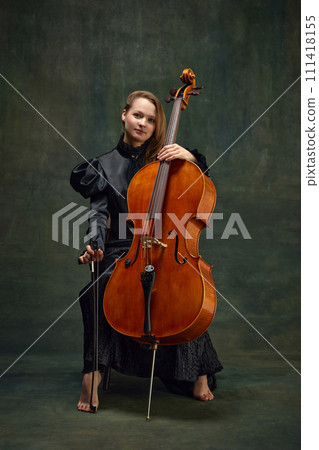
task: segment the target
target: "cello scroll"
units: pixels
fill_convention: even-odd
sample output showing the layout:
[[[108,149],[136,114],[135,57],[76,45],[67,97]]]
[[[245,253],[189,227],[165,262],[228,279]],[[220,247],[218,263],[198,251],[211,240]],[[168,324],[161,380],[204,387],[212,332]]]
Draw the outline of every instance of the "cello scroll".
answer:
[[[196,86],[195,79],[196,81],[196,77],[192,69],[188,68],[183,70],[183,72],[180,78],[184,85],[177,90],[173,88],[170,91],[170,95],[164,100],[168,103],[178,98],[178,97],[182,97],[182,101],[181,110],[185,110],[188,105],[190,95],[199,95],[201,89],[203,89],[203,86]]]

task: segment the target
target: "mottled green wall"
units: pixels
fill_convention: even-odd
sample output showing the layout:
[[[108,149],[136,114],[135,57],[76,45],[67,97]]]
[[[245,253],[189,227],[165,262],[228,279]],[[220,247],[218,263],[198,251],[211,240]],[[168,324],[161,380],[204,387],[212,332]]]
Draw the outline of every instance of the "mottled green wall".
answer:
[[[191,67],[197,75],[198,84],[206,86],[199,97],[193,98],[182,116],[177,141],[182,145],[198,148],[213,163],[300,75],[299,58],[300,6],[298,1],[274,0],[203,0],[196,4],[188,0],[162,1],[97,0],[37,1],[3,0],[1,4],[1,73],[75,148],[71,147],[4,79],[0,79],[1,105],[1,132],[2,290],[1,323],[3,351],[19,354],[51,324],[77,297],[78,290],[90,279],[87,268],[76,266],[77,249],[51,240],[51,215],[71,202],[88,205],[69,185],[70,170],[84,158],[91,158],[111,149],[120,134],[120,114],[127,94],[136,89],[148,89],[164,100],[170,88],[179,86],[179,76],[185,67]],[[224,213],[224,220],[214,221],[214,239],[201,238],[201,252],[204,258],[214,265],[214,281],[220,293],[218,311],[211,329],[221,360],[243,351],[264,349],[265,357],[279,358],[254,330],[228,305],[223,296],[236,308],[287,358],[298,358],[299,341],[300,249],[299,126],[300,86],[298,82],[281,98],[212,166],[211,174],[219,194],[215,212]],[[76,304],[36,345],[45,352],[69,350],[79,352],[80,367],[82,330],[79,309]],[[232,212],[239,213],[253,239],[247,240],[235,235],[226,240],[220,238]],[[171,106],[165,104],[165,110],[169,116]]]

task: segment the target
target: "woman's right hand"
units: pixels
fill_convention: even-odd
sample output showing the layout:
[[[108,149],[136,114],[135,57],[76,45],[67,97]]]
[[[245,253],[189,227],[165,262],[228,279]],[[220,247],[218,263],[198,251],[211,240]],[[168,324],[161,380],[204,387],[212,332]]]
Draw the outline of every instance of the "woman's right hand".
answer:
[[[79,262],[83,264],[87,264],[91,262],[92,257],[93,255],[93,261],[95,262],[99,262],[103,260],[104,254],[102,250],[101,249],[95,250],[93,250],[89,244],[88,246],[87,244],[85,253],[78,258]]]

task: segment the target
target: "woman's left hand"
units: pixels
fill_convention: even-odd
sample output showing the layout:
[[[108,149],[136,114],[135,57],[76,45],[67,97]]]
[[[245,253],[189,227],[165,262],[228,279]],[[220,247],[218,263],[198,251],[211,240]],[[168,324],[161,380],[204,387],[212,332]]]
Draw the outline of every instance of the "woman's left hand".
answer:
[[[179,145],[175,143],[176,144],[167,145],[162,148],[159,152],[157,156],[158,160],[163,160],[170,161],[176,159],[180,159],[195,162],[196,160],[192,153],[187,150]]]

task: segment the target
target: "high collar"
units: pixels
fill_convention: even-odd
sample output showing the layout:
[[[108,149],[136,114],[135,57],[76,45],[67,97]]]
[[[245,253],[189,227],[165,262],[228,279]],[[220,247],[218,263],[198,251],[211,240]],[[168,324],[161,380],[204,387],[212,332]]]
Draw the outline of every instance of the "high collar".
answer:
[[[150,139],[145,142],[140,146],[136,147],[134,147],[128,144],[123,141],[124,135],[124,133],[123,133],[117,145],[117,149],[122,156],[129,159],[134,160],[136,160],[144,156],[146,150],[148,146]]]

